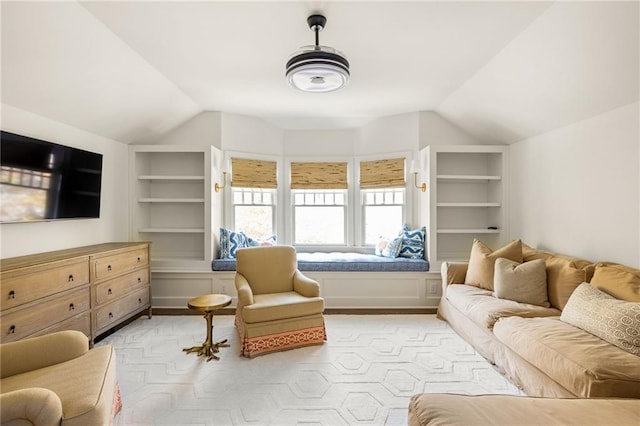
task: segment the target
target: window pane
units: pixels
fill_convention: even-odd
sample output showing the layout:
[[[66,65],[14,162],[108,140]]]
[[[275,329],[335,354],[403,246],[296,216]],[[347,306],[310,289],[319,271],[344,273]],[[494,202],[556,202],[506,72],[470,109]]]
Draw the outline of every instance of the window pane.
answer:
[[[403,223],[402,213],[403,211],[402,206],[386,205],[374,206],[365,206],[365,244],[376,244],[380,237],[392,237],[398,234],[402,227]]]
[[[234,226],[235,230],[243,232],[253,238],[263,239],[274,235],[273,230],[273,207],[266,205],[236,205],[234,211],[235,215],[234,218],[235,222]]]
[[[341,206],[295,206],[295,244],[345,244],[344,231],[345,208]]]
[[[308,193],[306,194],[305,195],[305,199],[304,203],[308,205],[313,205],[314,203],[314,194],[312,193]]]

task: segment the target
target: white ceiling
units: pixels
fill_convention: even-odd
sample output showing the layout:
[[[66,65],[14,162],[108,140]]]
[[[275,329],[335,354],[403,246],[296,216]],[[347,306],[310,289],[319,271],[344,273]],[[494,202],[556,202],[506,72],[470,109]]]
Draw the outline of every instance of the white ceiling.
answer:
[[[639,2],[552,2],[414,1],[410,2],[354,1],[229,1],[171,2],[167,1],[73,2],[2,2],[2,102],[126,143],[149,141],[203,111],[220,111],[260,117],[284,129],[356,127],[378,117],[417,111],[435,111],[484,142],[509,143],[563,126],[639,100]],[[328,21],[319,41],[345,52],[351,63],[352,80],[347,88],[326,94],[301,93],[287,86],[284,77],[284,63],[302,45],[313,44],[313,33],[307,28],[306,16],[317,11],[326,14]]]

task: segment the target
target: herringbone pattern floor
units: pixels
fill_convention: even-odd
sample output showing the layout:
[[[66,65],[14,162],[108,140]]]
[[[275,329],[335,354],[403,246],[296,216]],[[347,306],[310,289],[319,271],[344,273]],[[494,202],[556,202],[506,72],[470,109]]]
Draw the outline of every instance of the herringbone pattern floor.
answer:
[[[445,323],[430,315],[325,315],[328,339],[324,345],[304,348],[247,359],[239,356],[240,347],[232,316],[214,316],[214,339],[229,339],[231,347],[220,349],[221,361],[206,362],[194,354],[185,354],[181,349],[203,343],[205,332],[205,320],[199,316],[154,316],[151,320],[142,317],[100,342],[114,345],[118,359],[118,376],[123,398],[123,411],[116,417],[115,425],[220,425],[243,424],[295,425],[406,424],[408,402],[411,395],[423,392],[490,393],[521,394],[518,390],[498,373]]]

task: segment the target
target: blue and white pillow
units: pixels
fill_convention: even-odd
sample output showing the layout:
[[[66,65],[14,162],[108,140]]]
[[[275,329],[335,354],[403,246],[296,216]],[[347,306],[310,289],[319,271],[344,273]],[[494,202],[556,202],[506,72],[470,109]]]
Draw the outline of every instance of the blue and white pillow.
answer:
[[[255,239],[251,237],[250,237],[243,233],[245,237],[246,241],[246,245],[247,247],[270,246],[276,245],[277,242],[275,234],[265,239]]]
[[[402,257],[416,259],[424,259],[424,248],[426,236],[426,227],[423,226],[421,229],[409,230],[408,226],[404,225],[401,233],[400,234],[402,238],[402,243],[400,248],[399,257]]]
[[[237,232],[229,230],[224,228],[220,228],[220,259],[236,259],[236,250],[239,248],[247,247],[247,243],[245,234],[241,232]]]
[[[384,257],[394,258],[398,257],[402,243],[402,238],[403,237],[399,236],[391,240],[386,238],[381,238],[377,245],[376,244],[375,253],[376,255]]]

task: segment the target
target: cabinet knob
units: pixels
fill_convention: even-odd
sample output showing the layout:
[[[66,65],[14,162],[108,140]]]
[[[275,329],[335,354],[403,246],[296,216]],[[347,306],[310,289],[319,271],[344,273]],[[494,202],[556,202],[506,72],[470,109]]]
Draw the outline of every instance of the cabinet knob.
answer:
[[[12,325],[9,327],[8,334],[14,334],[16,330],[16,326],[14,325]]]
[[[70,310],[75,310],[75,308],[74,303],[70,303],[69,306],[69,310],[72,311]]]
[[[74,280],[74,278],[72,274],[70,274],[68,278],[68,282],[73,282]]]
[[[107,271],[111,271],[112,269],[111,265],[108,265],[107,267]]]
[[[142,281],[142,280],[139,276],[137,279],[138,283],[141,283]]]
[[[140,305],[142,303],[142,299],[140,298],[138,298],[138,301]]]
[[[110,287],[108,290],[108,295],[112,295],[112,290]]]
[[[137,262],[140,263],[141,262],[141,258],[139,257],[137,257]]]
[[[15,291],[11,290],[10,292],[9,290],[9,299],[15,299]]]
[[[113,318],[113,315],[110,311],[108,315],[110,319]]]

